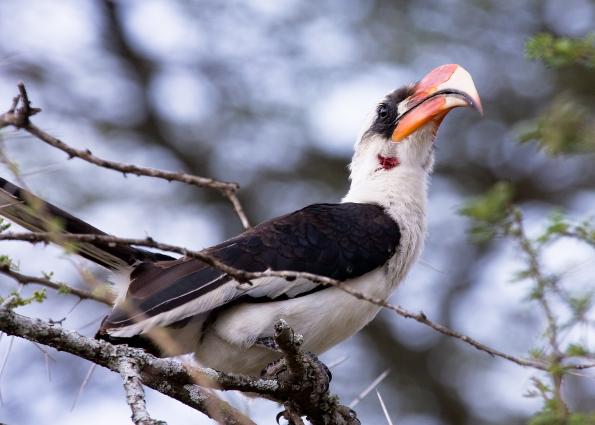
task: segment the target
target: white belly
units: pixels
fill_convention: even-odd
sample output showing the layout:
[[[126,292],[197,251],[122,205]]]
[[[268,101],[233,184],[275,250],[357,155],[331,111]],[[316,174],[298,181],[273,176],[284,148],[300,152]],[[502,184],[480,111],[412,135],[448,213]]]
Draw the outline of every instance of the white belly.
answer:
[[[360,300],[336,288],[331,287],[309,295],[286,301],[238,305],[223,312],[211,327],[201,343],[196,349],[196,358],[202,365],[226,372],[257,374],[269,363],[279,356],[267,349],[253,345],[258,338],[272,336],[274,322],[281,318],[285,319],[294,331],[304,336],[303,350],[320,354],[359,331],[376,316],[380,307],[366,301]],[[382,268],[345,283],[352,288],[369,296],[384,299],[388,297],[394,286],[387,283],[386,270]]]

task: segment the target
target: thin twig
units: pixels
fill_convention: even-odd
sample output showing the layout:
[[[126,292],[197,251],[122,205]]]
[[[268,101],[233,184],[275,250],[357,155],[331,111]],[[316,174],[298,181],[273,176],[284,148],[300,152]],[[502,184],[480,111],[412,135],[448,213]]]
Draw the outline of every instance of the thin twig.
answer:
[[[537,299],[543,309],[548,325],[548,334],[550,345],[556,357],[560,357],[561,355],[558,338],[558,324],[545,293],[545,289],[551,286],[551,280],[543,275],[539,261],[539,254],[527,236],[524,227],[521,210],[515,208],[512,213],[512,217],[515,228],[511,234],[518,242],[521,249],[526,256],[529,264],[529,271],[538,288],[537,295]]]
[[[128,174],[158,178],[168,181],[176,181],[202,188],[210,188],[218,191],[229,200],[242,223],[245,228],[249,228],[250,224],[236,195],[240,185],[233,182],[227,182],[180,172],[167,171],[148,167],[141,167],[136,165],[103,159],[95,155],[89,149],[76,149],[31,123],[29,117],[41,111],[41,109],[31,107],[27,92],[23,83],[19,82],[18,87],[20,95],[15,98],[11,107],[8,111],[0,115],[0,128],[10,125],[26,131],[45,143],[66,153],[70,160],[75,157],[100,167]],[[22,104],[22,108],[17,108],[19,98]]]
[[[111,306],[113,301],[113,295],[108,291],[93,291],[93,292],[75,288],[62,283],[58,283],[44,277],[33,276],[22,274],[13,270],[7,265],[0,266],[0,273],[8,276],[23,285],[30,284],[38,284],[58,291],[61,293],[73,294],[81,299],[91,299],[107,305]]]
[[[167,425],[162,421],[158,421],[151,418],[147,410],[142,382],[140,375],[141,371],[138,359],[128,357],[124,357],[120,359],[118,370],[123,380],[123,384],[126,395],[126,400],[130,408],[132,413],[131,417],[132,421],[135,425]]]
[[[588,234],[586,230],[579,226],[574,226],[561,233],[564,236],[572,238],[577,239],[589,245],[593,248],[595,248],[595,242],[594,235]]]
[[[267,394],[274,394],[278,387],[275,381],[225,374],[208,369],[191,368],[171,359],[159,359],[142,350],[122,345],[116,346],[104,341],[93,339],[48,323],[42,320],[29,318],[18,314],[6,308],[0,308],[0,331],[67,352],[117,372],[119,371],[119,360],[123,357],[132,357],[138,359],[145,367],[140,375],[144,384],[189,406],[210,415],[206,405],[214,404],[223,420],[219,420],[228,425],[255,425],[251,420],[228,404],[220,400],[214,400],[212,395],[193,383],[195,373],[205,377],[204,381],[217,388]]]
[[[280,349],[284,354],[291,377],[290,379],[294,379],[299,382],[304,375],[304,362],[301,355],[301,347],[303,343],[303,337],[300,335],[295,333],[283,319],[274,324],[275,332],[274,338]]]
[[[181,247],[156,241],[151,238],[140,239],[126,238],[119,238],[107,235],[67,234],[60,234],[62,240],[77,242],[106,243],[143,246],[181,254],[185,256],[198,259],[230,275],[239,282],[246,282],[265,277],[279,277],[289,280],[306,279],[319,284],[333,286],[355,297],[392,311],[402,317],[414,320],[431,328],[440,333],[460,340],[492,356],[502,358],[519,365],[544,370],[548,368],[547,364],[536,360],[520,358],[503,352],[488,346],[466,335],[430,320],[423,312],[414,313],[402,307],[388,303],[385,299],[369,296],[351,288],[343,282],[327,277],[305,272],[283,271],[266,270],[261,272],[249,272],[231,267],[202,251],[194,251]],[[34,243],[46,243],[52,241],[56,236],[51,232],[19,233],[6,232],[0,234],[0,240],[19,240]],[[585,369],[595,367],[595,364],[566,365],[570,369]]]

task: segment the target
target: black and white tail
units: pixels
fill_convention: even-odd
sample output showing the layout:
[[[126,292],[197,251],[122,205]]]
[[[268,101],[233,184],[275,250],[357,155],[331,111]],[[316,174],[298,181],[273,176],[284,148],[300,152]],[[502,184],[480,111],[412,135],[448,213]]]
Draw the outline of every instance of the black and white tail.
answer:
[[[75,217],[61,209],[47,202],[27,191],[0,177],[0,215],[1,215],[29,230],[37,232],[47,232],[58,228],[61,233],[70,234],[86,234],[107,235],[106,233]],[[165,255],[133,247],[120,245],[109,246],[108,244],[92,243],[77,243],[77,254],[109,269],[118,270],[126,268],[140,262],[171,260],[172,258]]]

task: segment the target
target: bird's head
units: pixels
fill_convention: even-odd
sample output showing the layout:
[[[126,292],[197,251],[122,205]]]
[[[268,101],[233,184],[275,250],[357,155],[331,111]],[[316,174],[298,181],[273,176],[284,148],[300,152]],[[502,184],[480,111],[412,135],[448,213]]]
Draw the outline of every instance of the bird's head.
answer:
[[[482,113],[482,108],[479,96],[469,73],[459,65],[448,64],[437,67],[418,82],[400,88],[390,93],[376,106],[356,143],[354,156],[350,167],[352,183],[380,179],[384,181],[405,174],[418,174],[427,175],[432,171],[434,143],[439,126],[446,115],[454,108],[470,106]]]

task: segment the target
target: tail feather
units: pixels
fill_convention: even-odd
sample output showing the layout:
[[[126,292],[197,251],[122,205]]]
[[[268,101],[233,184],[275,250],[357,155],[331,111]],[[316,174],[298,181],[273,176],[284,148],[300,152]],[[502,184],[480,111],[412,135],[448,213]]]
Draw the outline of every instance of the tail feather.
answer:
[[[107,235],[106,233],[23,189],[0,177],[0,215],[1,215],[29,230],[39,232],[46,232],[56,228],[56,222],[61,233],[70,234],[88,234]],[[148,261],[152,262],[156,261],[173,260],[169,256],[133,247],[120,245],[110,246],[106,244],[92,243],[77,243],[77,254],[109,269],[118,270],[131,266],[140,262]]]

